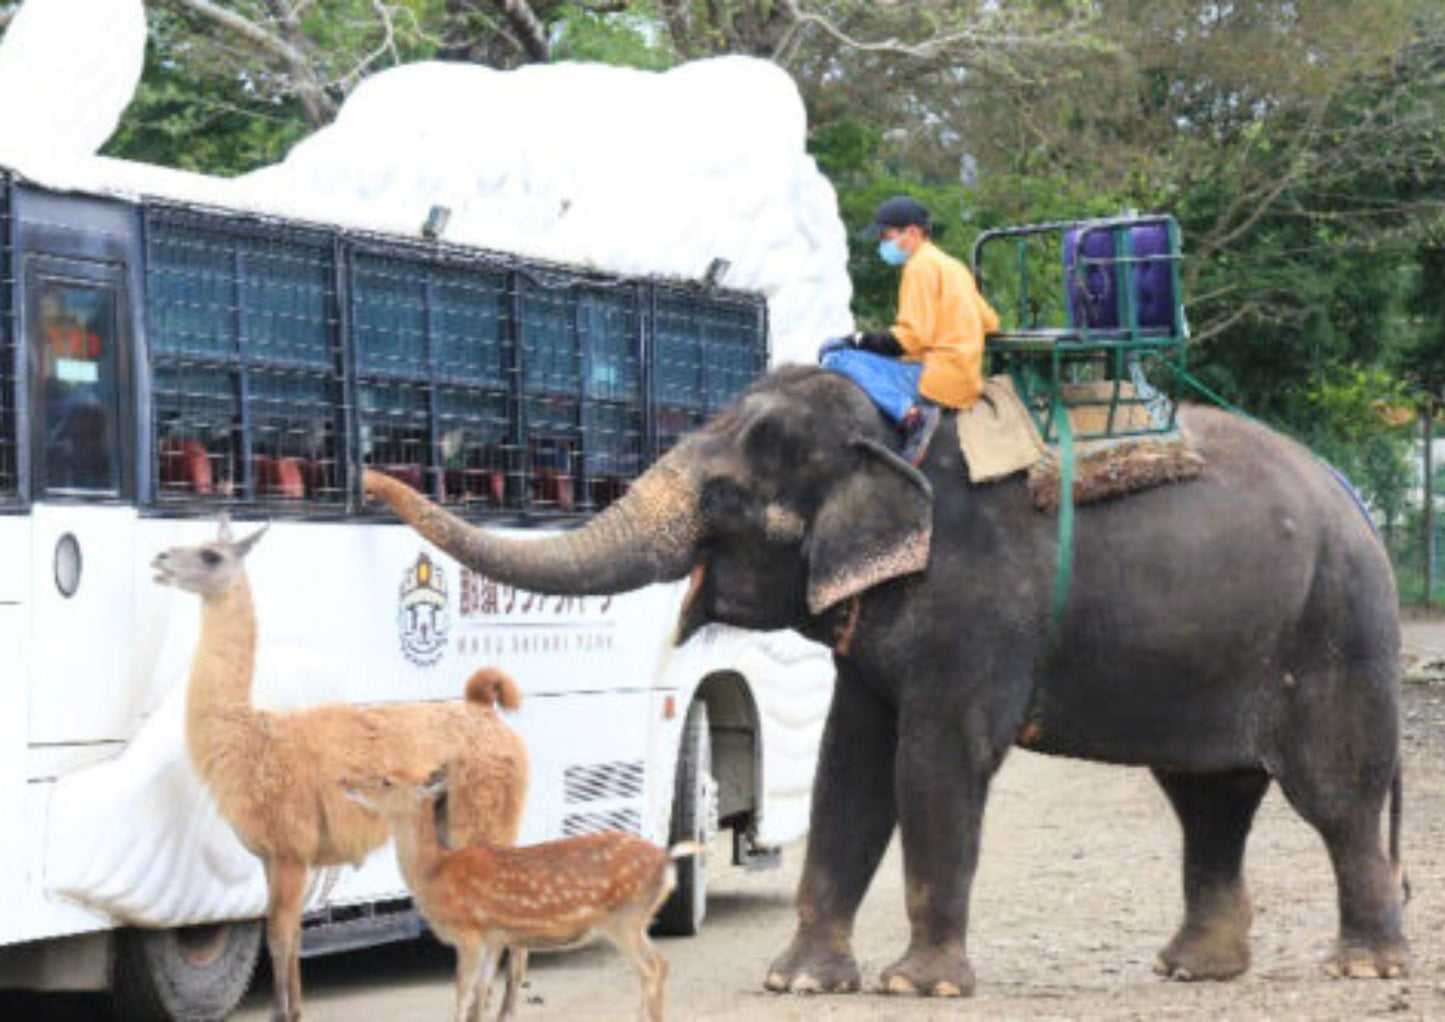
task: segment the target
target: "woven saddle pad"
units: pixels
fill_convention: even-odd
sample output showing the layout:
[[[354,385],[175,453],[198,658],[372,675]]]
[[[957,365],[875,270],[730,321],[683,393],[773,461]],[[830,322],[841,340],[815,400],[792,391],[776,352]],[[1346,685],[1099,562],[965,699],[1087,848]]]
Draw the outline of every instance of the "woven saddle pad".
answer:
[[[1060,505],[1061,490],[1059,451],[1045,443],[1007,374],[987,378],[983,394],[973,407],[957,414],[958,439],[973,482],[981,485],[1027,470],[1030,496],[1038,509],[1051,512]],[[1193,479],[1203,471],[1206,462],[1193,448],[1186,433],[1180,428],[1170,432],[1084,441],[1074,445],[1074,503],[1085,504],[1123,496],[1163,484]],[[1085,405],[1069,409],[1070,422],[1076,433],[1102,430],[1107,408]],[[1149,412],[1139,405],[1126,405],[1115,411],[1115,428],[1147,428]],[[1088,398],[1099,384],[1085,384],[1066,392],[1066,398]]]

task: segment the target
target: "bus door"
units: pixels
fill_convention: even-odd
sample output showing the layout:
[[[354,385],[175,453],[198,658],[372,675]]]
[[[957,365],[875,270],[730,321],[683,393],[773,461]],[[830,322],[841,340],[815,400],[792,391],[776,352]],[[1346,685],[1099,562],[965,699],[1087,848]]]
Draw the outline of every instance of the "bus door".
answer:
[[[132,640],[135,491],[130,312],[123,264],[30,254],[24,264],[24,332],[29,362],[29,443],[32,508],[32,662],[29,730],[32,747],[124,739],[137,707],[129,680]]]

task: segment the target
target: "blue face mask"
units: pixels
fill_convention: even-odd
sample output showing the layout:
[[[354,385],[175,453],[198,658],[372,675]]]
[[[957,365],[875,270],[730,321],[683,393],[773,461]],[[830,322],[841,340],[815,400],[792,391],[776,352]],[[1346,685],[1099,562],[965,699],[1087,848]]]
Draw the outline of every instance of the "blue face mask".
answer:
[[[896,239],[887,239],[880,242],[878,246],[878,255],[884,262],[894,266],[900,266],[907,262],[908,256],[898,245]]]

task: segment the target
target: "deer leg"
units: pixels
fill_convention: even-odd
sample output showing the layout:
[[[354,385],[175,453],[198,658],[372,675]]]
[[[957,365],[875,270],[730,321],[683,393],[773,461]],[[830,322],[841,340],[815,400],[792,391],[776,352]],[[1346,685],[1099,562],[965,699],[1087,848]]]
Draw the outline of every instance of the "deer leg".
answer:
[[[508,960],[504,1000],[498,1018],[499,1022],[509,1022],[515,1015],[517,998],[525,978],[529,952],[525,947],[512,946],[507,949]]]
[[[469,1022],[477,1016],[480,1007],[477,1003],[478,993],[478,981],[484,960],[489,960],[491,952],[479,939],[461,939],[456,945],[457,955],[455,982],[455,999],[454,1022]]]
[[[638,972],[642,987],[642,998],[639,1018],[644,1022],[662,1022],[663,990],[667,969],[666,961],[655,949],[647,937],[646,930],[650,917],[639,913],[629,913],[620,918],[615,916],[601,930],[630,962]]]
[[[295,1022],[300,1018],[301,998],[299,957],[300,927],[307,873],[306,864],[289,860],[266,860],[265,871],[268,888],[267,941],[274,977],[275,1001],[271,1015],[279,1022]]]

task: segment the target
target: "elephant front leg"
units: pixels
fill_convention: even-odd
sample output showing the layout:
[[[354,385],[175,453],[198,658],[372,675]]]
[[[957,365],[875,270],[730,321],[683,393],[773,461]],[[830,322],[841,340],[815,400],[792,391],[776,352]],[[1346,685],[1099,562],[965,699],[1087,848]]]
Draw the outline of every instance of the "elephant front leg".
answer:
[[[865,688],[841,666],[822,742],[815,782],[805,863],[797,897],[798,928],[789,948],[770,965],[765,985],[769,990],[801,992],[854,992],[860,988],[860,974],[850,946],[854,919],[864,894],[885,851],[895,824],[894,762],[896,745],[894,709]]]
[[[1154,970],[1161,975],[1184,980],[1227,980],[1244,972],[1250,964],[1249,933],[1253,911],[1242,875],[1243,855],[1254,815],[1270,783],[1264,771],[1241,771],[1222,774],[1193,775],[1157,770],[1153,773],[1172,804],[1183,828],[1185,917],[1177,934],[1159,954]]]
[[[963,724],[967,714],[934,711],[906,717],[900,727],[898,764],[899,821],[904,857],[907,908],[912,936],[905,955],[882,971],[882,992],[939,996],[971,996],[976,980],[967,953],[967,931],[972,883],[978,860],[981,826],[989,783],[1005,752],[997,744]]]

